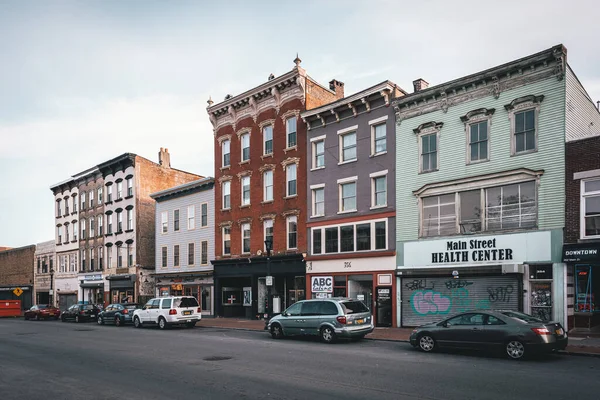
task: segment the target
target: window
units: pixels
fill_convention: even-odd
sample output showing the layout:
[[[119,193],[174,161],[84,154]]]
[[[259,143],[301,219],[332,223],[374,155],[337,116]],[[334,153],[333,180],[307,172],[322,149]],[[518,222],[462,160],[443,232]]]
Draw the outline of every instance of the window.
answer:
[[[226,167],[230,166],[230,140],[224,140],[222,143],[222,167]]]
[[[85,209],[86,199],[86,193],[84,192],[82,192],[80,196],[81,202],[81,210],[83,210]]]
[[[179,261],[179,245],[174,245],[173,249],[174,265],[176,267],[180,266]]]
[[[373,143],[372,155],[380,154],[386,152],[387,148],[386,124],[384,123],[382,124],[376,125],[372,127]]]
[[[201,203],[201,226],[204,227],[208,226],[208,205],[207,203],[203,203],[202,205]]]
[[[360,224],[356,225],[357,247],[357,251],[364,251],[371,250],[371,224],[368,223],[364,224]]]
[[[241,206],[250,205],[250,176],[243,176],[241,180],[241,188],[242,192],[241,194],[242,199]]]
[[[273,199],[273,172],[272,170],[268,170],[263,173],[263,182],[264,188],[263,201],[265,202],[274,200]]]
[[[247,161],[250,159],[250,133],[246,133],[241,135],[241,150],[242,148],[241,160],[242,162]]]
[[[107,188],[107,202],[112,202],[112,193],[113,195],[112,185],[108,185]]]
[[[85,271],[86,261],[86,252],[85,250],[81,250],[81,264],[80,271],[83,272]]]
[[[190,205],[187,209],[187,218],[188,222],[187,227],[188,230],[191,230],[195,229],[195,207],[194,205]]]
[[[339,211],[342,212],[352,211],[356,211],[356,181],[345,183],[340,184],[340,202]]]
[[[122,211],[118,211],[117,214],[117,232],[122,232],[123,224],[123,218]]]
[[[483,161],[488,159],[488,120],[475,123],[469,125],[469,162]]]
[[[65,207],[65,216],[69,215],[69,205],[68,200],[66,197],[64,201]]]
[[[321,188],[316,188],[312,190],[312,197],[313,203],[312,212],[312,216],[325,216],[324,209],[324,187],[319,187]]]
[[[325,167],[325,143],[324,138],[313,142],[312,146],[313,152],[313,169]]]
[[[122,268],[123,266],[122,245],[118,245],[117,248],[117,268]]]
[[[312,240],[312,254],[323,254],[323,234],[325,239],[325,253],[364,252],[364,251],[383,250],[387,250],[387,220],[376,220],[364,222],[352,223],[340,226],[330,226],[311,228]]]
[[[99,270],[103,270],[104,267],[103,262],[103,255],[104,251],[102,246],[98,248],[98,266]]]
[[[487,230],[498,230],[524,228],[529,228],[537,226],[537,206],[535,188],[535,182],[531,181],[525,183],[509,185],[493,188],[486,189],[486,226]]]
[[[127,245],[127,257],[128,267],[132,267],[133,265],[133,257],[132,246],[129,242]]]
[[[207,265],[208,263],[208,241],[202,241],[201,244],[201,264],[203,265]]]
[[[189,243],[188,246],[188,265],[194,265],[195,261],[195,244],[193,243]]]
[[[86,225],[87,225],[85,220],[83,218],[80,223],[81,229],[81,240],[82,240],[86,239]]]
[[[61,200],[58,200],[57,203],[57,217],[63,216],[62,215],[61,202],[62,204]]]
[[[229,227],[223,227],[223,235],[222,233],[223,241],[223,255],[230,255],[231,253],[231,242],[230,238],[231,232],[231,228]]]
[[[173,220],[174,226],[173,230],[175,231],[179,231],[180,215],[180,210],[178,209],[173,211]]]
[[[162,229],[162,233],[167,233],[168,231],[168,213],[167,211],[163,211],[161,214],[161,221]]]
[[[65,223],[64,227],[65,243],[69,242],[69,234],[68,225],[66,224]]]
[[[112,247],[107,247],[107,267],[108,269],[112,268]]]
[[[326,253],[337,253],[339,250],[338,232],[338,228],[337,227],[333,228],[325,228],[325,249]]]
[[[265,241],[270,240],[271,243],[273,243],[273,220],[271,219],[265,219],[263,223],[264,227],[264,235]],[[266,248],[265,246],[265,250],[266,252]]]
[[[77,195],[73,195],[72,200],[73,204],[72,202],[73,208],[73,212],[77,212]]]
[[[95,262],[94,257],[95,249],[91,248],[90,249],[90,271],[94,271],[95,265],[94,260]]]
[[[383,207],[387,206],[387,176],[382,176],[372,177],[372,207]]]
[[[375,249],[378,250],[385,249],[387,248],[386,241],[387,237],[386,232],[386,222],[382,221],[380,222],[376,222],[375,225]]]
[[[101,187],[100,186],[97,190],[97,192],[98,204],[102,204],[103,200],[103,188]]]
[[[354,251],[354,228],[353,224],[348,226],[340,226],[340,252],[347,252]]]
[[[121,199],[123,196],[123,185],[122,181],[118,181],[117,184],[117,199]]]
[[[273,153],[273,127],[270,125],[268,125],[263,128],[264,153],[264,155],[268,155]]]
[[[249,223],[245,223],[241,225],[242,237],[242,253],[250,253],[250,225]]]
[[[481,195],[481,190],[475,190],[471,191],[459,192],[460,206],[460,219],[459,223],[460,233],[471,233],[480,232],[482,228]]]
[[[90,190],[89,193],[89,204],[90,208],[93,208],[94,206],[94,194],[93,190]]]
[[[531,109],[525,111],[514,113],[514,130],[515,152],[516,153],[531,151],[536,149],[536,137],[535,110]]]
[[[160,309],[170,309],[172,306],[172,299],[163,299],[162,303],[160,307],[162,308]],[[159,308],[157,307],[151,307],[154,308]]]
[[[600,179],[581,181],[581,238],[587,238],[600,236]]]
[[[353,161],[357,159],[357,153],[356,132],[352,132],[341,135],[340,136],[341,145],[340,143],[341,152],[340,163],[346,162]]]
[[[127,178],[127,196],[132,196],[133,194],[133,178],[129,177],[131,178]]]
[[[422,199],[423,207],[423,236],[436,236],[452,234],[456,233],[456,216],[455,193],[445,195],[428,197]]]
[[[230,209],[230,189],[231,183],[230,181],[226,181],[222,183],[222,197],[223,195],[222,205],[223,209]]]
[[[421,141],[421,172],[433,171],[437,170],[437,133],[432,134],[424,135],[420,137]]]
[[[77,235],[78,231],[77,222],[73,222],[72,224],[72,228],[73,240],[76,241],[77,239]]]
[[[162,249],[162,266],[163,268],[167,267],[168,257],[168,248],[165,246],[163,246]]]
[[[288,239],[287,244],[287,249],[296,249],[297,247],[297,217],[295,216],[289,216],[287,219],[287,235]]]
[[[297,166],[295,163],[287,166],[286,169],[287,197],[296,196],[297,194]]]
[[[95,221],[94,217],[90,217],[89,222],[89,226],[90,238],[95,236]]]
[[[108,225],[107,234],[112,234],[113,232],[112,214],[110,214],[107,216],[108,220]]]
[[[132,230],[133,228],[133,214],[132,209],[128,209],[127,212],[127,230]]]
[[[315,254],[321,254],[322,250],[322,239],[321,232],[323,232],[319,229],[315,230],[312,230],[313,243],[312,246],[312,253]]]
[[[287,147],[290,148],[296,146],[297,142],[297,121],[296,117],[286,119],[286,124]]]

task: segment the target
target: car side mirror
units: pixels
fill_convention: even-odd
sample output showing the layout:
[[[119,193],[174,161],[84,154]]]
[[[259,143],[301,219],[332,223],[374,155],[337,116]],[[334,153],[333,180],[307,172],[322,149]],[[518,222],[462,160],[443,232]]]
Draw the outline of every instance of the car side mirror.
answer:
[[[449,323],[447,322],[443,322],[442,325],[442,327],[447,328],[449,325]]]
[[[283,312],[281,315],[285,317],[289,316],[290,314],[286,312]]]

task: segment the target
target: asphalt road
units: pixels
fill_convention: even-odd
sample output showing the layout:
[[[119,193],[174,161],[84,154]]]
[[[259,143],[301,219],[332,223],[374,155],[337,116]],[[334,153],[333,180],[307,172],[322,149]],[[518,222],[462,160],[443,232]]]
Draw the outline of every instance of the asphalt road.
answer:
[[[131,327],[98,326],[94,323],[62,323],[58,321],[27,321],[15,319],[0,319],[0,400],[69,399],[390,399],[502,399],[600,399],[600,358],[554,355],[518,362],[477,353],[446,353],[422,354],[405,343],[378,341],[346,342],[327,345],[314,340],[298,339],[273,340],[264,332],[240,331],[197,327],[193,329],[175,328],[164,332],[154,328],[135,329]]]

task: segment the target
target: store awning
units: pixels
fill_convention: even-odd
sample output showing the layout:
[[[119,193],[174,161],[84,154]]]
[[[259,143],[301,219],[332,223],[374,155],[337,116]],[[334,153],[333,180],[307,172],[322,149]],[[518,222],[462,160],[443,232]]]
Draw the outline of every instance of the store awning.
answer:
[[[80,287],[83,288],[104,288],[104,283],[102,282],[98,282],[94,283],[84,283],[80,284]]]

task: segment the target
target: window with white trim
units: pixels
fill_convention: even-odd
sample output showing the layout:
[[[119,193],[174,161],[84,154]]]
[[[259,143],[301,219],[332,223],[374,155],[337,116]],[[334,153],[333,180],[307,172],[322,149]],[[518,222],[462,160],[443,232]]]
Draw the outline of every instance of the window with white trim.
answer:
[[[340,163],[346,162],[353,161],[357,159],[357,149],[356,132],[355,131],[339,135],[340,141]]]
[[[433,171],[437,170],[437,161],[438,157],[437,144],[437,133],[432,133],[434,134],[429,134],[420,136],[421,149],[421,172],[426,172]]]
[[[325,167],[325,141],[326,140],[323,139],[312,142],[312,148],[313,154],[312,167],[313,169]]]
[[[489,153],[488,148],[489,150],[488,120],[472,123],[468,125],[469,129],[469,162],[483,161],[488,160]]]
[[[204,227],[208,226],[208,204],[206,203],[202,203],[201,206],[201,226]]]
[[[207,265],[208,263],[208,241],[202,241],[201,244],[201,265]]]
[[[581,238],[589,238],[600,237],[600,179],[581,180]]]
[[[77,195],[73,195],[72,200],[72,202],[73,212],[77,212]]]
[[[117,184],[117,199],[121,199],[123,196],[123,183],[122,181],[118,181]]]
[[[174,267],[178,267],[180,264],[180,252],[179,254],[180,246],[178,245],[174,245],[173,251],[174,263]]]
[[[113,232],[113,223],[112,214],[108,214],[107,217],[107,234],[112,234]]]
[[[193,243],[188,243],[188,265],[190,266],[195,264],[195,244]]]
[[[94,247],[89,249],[90,255],[90,271],[94,271],[95,267],[95,257],[94,259],[95,253],[94,255],[95,251]]]
[[[61,206],[62,202],[63,201],[59,200],[57,202],[57,217],[61,217],[62,215],[62,211]]]
[[[168,231],[168,213],[167,211],[163,211],[161,214],[161,219],[162,233],[167,233]]]
[[[313,202],[312,211],[312,216],[325,216],[324,201],[324,187],[320,187],[318,188],[312,189],[312,204]]]
[[[97,190],[98,202],[98,204],[102,204],[103,200],[103,187],[99,187]]]
[[[428,197],[422,199],[423,220],[423,236],[427,237],[432,236],[436,236],[452,234],[456,233],[456,214],[455,193],[445,195]]]
[[[264,241],[270,240],[271,243],[273,243],[273,219],[266,219],[263,221],[264,233]],[[266,245],[264,250],[266,251]]]
[[[86,201],[86,193],[84,192],[83,191],[80,195],[81,204],[81,208],[79,209],[83,210],[85,209]]]
[[[112,202],[112,194],[113,190],[112,189],[113,185],[108,185],[107,188],[107,202]]]
[[[266,170],[263,174],[263,200],[264,202],[271,201],[274,199],[273,188],[273,171],[271,170]]]
[[[104,247],[102,246],[101,245],[98,249],[98,266],[99,270],[103,270],[104,268],[103,260],[104,256]]]
[[[286,120],[286,127],[287,147],[289,148],[293,147],[297,145],[297,121],[296,117],[291,117]]]
[[[345,183],[339,183],[339,212],[357,211],[356,194],[356,181],[353,181]]]
[[[187,230],[191,230],[195,229],[195,205],[191,205],[187,207]]]
[[[117,245],[117,267],[120,268],[123,266],[123,260],[122,249],[122,245]]]
[[[387,219],[382,220],[362,221],[354,223],[311,228],[312,242],[312,254],[322,254],[360,252],[379,250],[387,250]]]
[[[371,178],[372,199],[371,203],[372,207],[383,207],[387,206],[387,175],[383,175],[381,176],[376,176]]]
[[[251,249],[250,244],[250,225],[249,223],[245,223],[241,225],[242,245],[242,253],[245,254],[250,253]]]
[[[241,205],[243,206],[250,205],[250,176],[245,176],[241,178],[241,200],[242,198]]]
[[[133,196],[133,179],[134,178],[131,177],[127,178],[127,196]]]
[[[132,209],[128,209],[127,212],[127,230],[132,230],[133,228],[133,211]]]
[[[91,190],[89,192],[89,207],[92,208],[94,207],[94,192],[95,191]]]
[[[87,239],[86,238],[86,224],[87,226],[85,219],[83,219],[80,221],[81,231],[81,240]]]
[[[127,247],[127,265],[128,267],[132,267],[134,263],[133,256],[132,244],[128,242]]]
[[[241,142],[241,160],[242,162],[246,161],[250,159],[250,133],[245,133],[240,136]]]
[[[230,194],[231,182],[229,181],[224,181],[222,184],[222,208],[225,209],[230,209],[231,206],[230,201]]]
[[[375,155],[387,152],[387,143],[386,122],[379,124],[371,126],[372,132],[372,150],[371,154]]]
[[[122,232],[123,230],[123,215],[122,211],[117,211],[117,232]]]
[[[537,224],[537,213],[536,186],[534,181],[524,183],[508,185],[486,189],[486,230],[500,230],[526,228],[534,228]]]
[[[230,166],[230,140],[228,139],[224,140],[221,144],[222,150],[222,167],[226,167]]]
[[[286,184],[287,190],[286,197],[297,196],[297,165],[294,163],[286,166]]]
[[[222,251],[223,255],[230,255],[231,253],[231,237],[230,239],[231,233],[231,227],[223,227],[222,230],[222,241],[223,239]]]
[[[287,216],[287,248],[288,250],[297,248],[297,234],[298,236],[297,227],[297,216]]]
[[[273,153],[273,127],[272,125],[268,125],[263,127],[263,143],[264,141],[263,154],[265,155],[269,155]]]
[[[163,245],[161,255],[162,264],[161,264],[163,268],[166,268],[168,265],[168,247]]]
[[[78,229],[77,225],[77,221],[76,221],[72,223],[72,230],[73,240],[76,241],[77,239]]]
[[[173,211],[173,222],[174,226],[173,227],[173,231],[179,231],[180,229],[180,211],[181,210],[177,209]]]
[[[89,218],[89,226],[90,238],[95,236],[95,219],[93,216]]]

